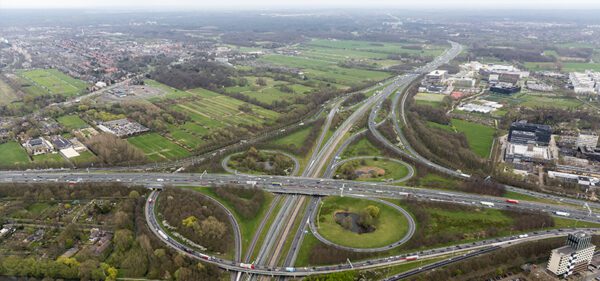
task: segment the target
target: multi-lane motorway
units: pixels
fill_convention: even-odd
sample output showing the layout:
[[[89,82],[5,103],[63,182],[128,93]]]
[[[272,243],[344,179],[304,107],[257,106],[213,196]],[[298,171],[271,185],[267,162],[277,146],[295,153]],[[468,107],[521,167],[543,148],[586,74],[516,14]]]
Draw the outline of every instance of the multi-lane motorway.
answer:
[[[507,202],[505,198],[398,186],[381,183],[367,183],[319,178],[321,171],[326,168],[325,177],[330,177],[335,168],[337,156],[350,141],[339,144],[351,129],[369,110],[368,129],[380,142],[411,160],[419,162],[450,175],[464,178],[469,176],[438,165],[418,155],[405,140],[396,113],[400,113],[405,123],[404,105],[408,95],[403,90],[423,73],[429,72],[452,59],[461,52],[462,46],[451,41],[452,47],[434,61],[412,73],[396,77],[382,90],[359,104],[349,118],[344,121],[322,147],[321,146],[333,118],[343,100],[339,99],[333,103],[323,130],[306,169],[301,177],[258,176],[238,174],[231,175],[217,174],[138,173],[95,170],[90,172],[72,171],[30,171],[22,172],[0,171],[0,182],[36,183],[63,182],[74,184],[85,182],[119,182],[124,184],[153,186],[166,185],[198,185],[219,187],[228,184],[244,184],[276,193],[283,203],[265,237],[265,243],[260,247],[256,263],[242,263],[239,231],[236,220],[230,215],[236,238],[236,251],[235,260],[226,260],[199,252],[169,237],[161,228],[154,215],[154,204],[159,192],[153,192],[146,206],[146,217],[152,231],[169,246],[189,256],[215,264],[224,269],[256,275],[275,276],[301,276],[342,271],[352,269],[364,269],[399,264],[417,258],[441,257],[459,251],[461,255],[418,270],[424,270],[509,245],[572,233],[575,229],[534,232],[525,235],[500,238],[394,256],[338,265],[295,268],[293,265],[302,241],[304,230],[311,224],[321,196],[341,195],[380,200],[376,198],[412,198],[416,200],[428,200],[499,209],[513,209],[567,215],[572,219],[580,221],[600,222],[600,217],[575,206],[584,205],[585,201],[507,187],[521,193],[571,204],[567,205],[551,205],[533,202]],[[383,101],[395,93],[393,105],[390,115],[404,148],[397,147],[379,133],[375,119]],[[301,223],[293,239],[283,267],[278,267],[278,258],[296,217],[301,218]],[[392,248],[406,241],[414,231],[414,222],[409,220],[411,226],[407,237],[386,248]],[[312,196],[306,206],[306,212],[301,216],[306,196]],[[600,208],[600,204],[587,202],[592,208]],[[581,229],[594,234],[596,229]],[[186,163],[169,163],[175,167]],[[249,259],[251,251],[246,255],[245,262]],[[194,162],[198,159],[185,160]]]

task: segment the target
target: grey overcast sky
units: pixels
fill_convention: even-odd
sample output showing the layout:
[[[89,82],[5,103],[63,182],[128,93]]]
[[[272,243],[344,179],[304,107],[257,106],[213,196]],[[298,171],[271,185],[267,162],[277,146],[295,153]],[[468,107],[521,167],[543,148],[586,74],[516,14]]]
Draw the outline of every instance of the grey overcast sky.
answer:
[[[451,8],[462,9],[466,8],[477,9],[519,9],[523,8],[532,9],[600,9],[600,1],[596,0],[365,0],[361,1],[351,0],[0,0],[0,9],[17,8],[124,8],[153,9],[157,8],[188,9],[218,8],[239,9],[289,8],[334,7],[354,8],[363,7],[377,8],[382,7],[413,8],[433,9],[440,8]]]

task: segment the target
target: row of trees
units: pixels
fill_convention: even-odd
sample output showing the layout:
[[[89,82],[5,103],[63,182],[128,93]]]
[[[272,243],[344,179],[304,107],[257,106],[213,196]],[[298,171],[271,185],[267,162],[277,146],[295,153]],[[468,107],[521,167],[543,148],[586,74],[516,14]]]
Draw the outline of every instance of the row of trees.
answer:
[[[530,262],[535,262],[548,257],[550,251],[555,248],[562,246],[564,242],[564,238],[553,238],[550,239],[520,244],[516,246],[500,249],[488,254],[449,265],[411,277],[407,280],[415,281],[434,280],[451,280],[464,281],[487,280],[506,273],[512,269],[516,269],[523,264]]]
[[[108,133],[101,133],[86,140],[85,144],[105,163],[112,165],[130,165],[141,164],[147,162],[147,159],[144,152],[132,145],[128,142],[113,135]]]
[[[17,198],[22,199],[26,202],[50,201],[55,200],[68,201],[78,199],[95,199],[105,197],[127,197],[132,189],[139,193],[144,189],[140,187],[128,187],[120,184],[98,183],[79,183],[74,186],[71,186],[61,183],[32,184],[12,183],[2,183],[0,186],[0,198]]]

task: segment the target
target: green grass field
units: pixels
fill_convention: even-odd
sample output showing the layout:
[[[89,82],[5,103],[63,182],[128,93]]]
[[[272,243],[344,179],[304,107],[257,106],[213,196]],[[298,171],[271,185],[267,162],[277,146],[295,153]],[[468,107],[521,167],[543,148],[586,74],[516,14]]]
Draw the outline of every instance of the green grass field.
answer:
[[[303,95],[313,90],[314,89],[301,84],[297,84],[284,81],[276,81],[269,77],[260,77],[266,82],[265,86],[258,85],[256,82],[259,77],[251,76],[243,77],[248,80],[248,86],[235,86],[224,88],[229,93],[239,93],[251,98],[254,98],[263,103],[270,104],[276,101],[280,101],[284,100],[289,101],[295,98]],[[278,87],[282,85],[285,85],[293,90],[293,93],[281,91]]]
[[[334,59],[328,58],[326,53],[318,55],[318,50],[312,50],[308,56],[290,56],[274,54],[264,56],[259,60],[273,64],[302,69],[308,79],[314,79],[332,83],[340,84],[346,86],[355,86],[368,81],[378,81],[389,77],[390,73],[380,71],[368,70],[353,68],[341,67],[336,64],[340,61]]]
[[[547,108],[551,107],[567,109],[580,107],[584,104],[575,98],[571,98],[560,96],[552,96],[539,94],[527,94],[522,97],[523,102],[520,105],[525,106],[532,108],[540,107],[543,108]]]
[[[345,150],[341,156],[343,160],[351,157],[362,156],[378,156],[383,154],[380,149],[365,137],[361,137],[358,141],[348,146]]]
[[[30,161],[27,153],[24,149],[19,143],[12,141],[6,143],[0,144],[0,166],[5,166],[3,167],[12,166],[27,165]]]
[[[452,125],[456,130],[465,134],[470,147],[476,154],[483,158],[488,158],[490,154],[491,149],[493,142],[495,132],[494,128],[483,125],[462,120],[458,119],[452,119]]]
[[[76,115],[65,115],[58,118],[57,119],[57,120],[61,125],[70,130],[75,130],[84,128],[89,127],[89,124],[88,124],[78,116]]]
[[[4,80],[0,79],[0,105],[6,105],[18,99],[16,92],[11,86],[7,84]]]
[[[36,166],[61,167],[67,167],[69,166],[69,162],[65,159],[58,153],[48,153],[46,154],[32,156],[33,162]]]
[[[342,245],[359,248],[366,248],[381,247],[392,243],[401,239],[408,230],[408,222],[401,213],[389,206],[377,202],[347,197],[328,197],[324,199],[318,215],[318,230],[321,235],[332,242]],[[369,233],[358,234],[345,229],[334,221],[334,213],[338,211],[358,212],[370,205],[379,207],[380,211],[380,216],[376,223],[376,230]]]
[[[189,91],[195,94],[196,99],[192,101],[188,101],[172,106],[173,110],[184,112],[189,115],[194,122],[204,127],[212,128],[223,127],[229,125],[247,124],[252,125],[262,124],[272,121],[278,117],[279,113],[249,104],[239,100],[202,89],[195,89]],[[243,112],[238,108],[242,105],[248,105],[252,110],[251,114]]]
[[[585,70],[600,71],[600,63],[573,62],[563,62],[561,70],[564,72],[584,72]],[[550,62],[524,62],[524,66],[530,70],[536,71],[553,70],[558,70],[556,63]]]
[[[85,82],[71,77],[55,69],[35,69],[37,70],[21,71],[17,73],[30,85],[24,88],[25,92],[36,96],[48,94],[56,94],[69,97],[78,95],[83,93],[87,85]]]
[[[414,98],[416,103],[420,105],[429,105],[433,107],[439,107],[441,106],[444,99],[445,95],[440,94],[422,93],[418,93]]]
[[[309,135],[312,128],[309,126],[306,127],[301,129],[290,134],[276,139],[272,141],[273,144],[280,145],[291,145],[295,147],[301,147],[303,143]]]
[[[511,95],[493,94],[494,93],[487,94],[483,97],[487,100],[499,102],[504,104],[508,107],[524,106],[532,108],[549,108],[551,107],[565,109],[570,109],[577,108],[583,105],[583,103],[576,99],[561,95],[548,93],[530,93],[523,92]]]
[[[128,142],[141,149],[151,161],[160,161],[177,159],[186,157],[190,155],[188,151],[181,147],[175,144],[169,140],[156,133],[149,133],[141,135],[132,137],[127,139]]]
[[[80,156],[68,159],[77,166],[86,165],[92,163],[96,163],[100,161],[99,158],[90,151],[85,151],[80,153]]]
[[[359,41],[351,40],[338,40],[314,39],[307,44],[310,46],[315,46],[327,48],[338,49],[355,50],[373,53],[390,54],[422,54],[428,56],[435,56],[440,54],[444,51],[444,46],[435,46],[425,45],[422,50],[407,48],[407,45],[418,45],[416,44],[386,43],[378,42]]]
[[[365,159],[363,160],[356,160],[350,161],[341,166],[340,169],[341,169],[345,166],[354,166],[359,168],[362,167],[374,167],[381,168],[385,170],[385,175],[378,177],[370,178],[372,177],[360,177],[355,180],[361,181],[378,182],[384,182],[390,180],[398,180],[407,176],[409,172],[408,168],[406,166],[399,163],[383,159],[373,160],[375,159]],[[360,164],[364,161],[364,165]]]

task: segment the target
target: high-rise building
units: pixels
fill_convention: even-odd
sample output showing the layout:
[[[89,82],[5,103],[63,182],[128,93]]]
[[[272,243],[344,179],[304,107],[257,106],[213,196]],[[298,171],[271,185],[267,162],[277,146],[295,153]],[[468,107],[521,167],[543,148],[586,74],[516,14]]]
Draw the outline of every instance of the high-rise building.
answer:
[[[591,235],[581,232],[573,234],[569,234],[565,246],[552,250],[550,258],[548,262],[547,269],[557,276],[566,277],[574,273],[584,271],[587,267],[592,259],[594,254],[595,246],[591,242]]]

